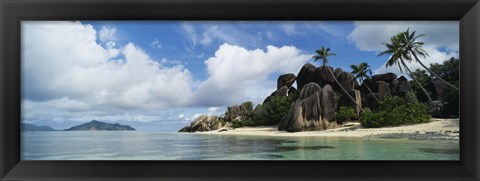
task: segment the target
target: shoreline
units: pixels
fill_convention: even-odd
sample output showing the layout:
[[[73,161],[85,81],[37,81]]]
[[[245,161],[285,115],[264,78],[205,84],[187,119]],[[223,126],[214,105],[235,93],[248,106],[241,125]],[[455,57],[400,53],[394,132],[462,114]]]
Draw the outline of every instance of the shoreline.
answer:
[[[364,128],[357,122],[350,122],[341,127],[322,131],[314,131],[296,132],[292,133],[283,131],[278,131],[276,126],[246,127],[238,128],[226,131],[221,131],[217,130],[204,132],[195,132],[195,134],[216,135],[234,135],[257,136],[295,137],[342,137],[387,138],[402,138],[428,140],[431,139],[454,140],[459,140],[459,118],[447,119],[432,118],[431,122],[411,125],[393,127],[373,128]]]

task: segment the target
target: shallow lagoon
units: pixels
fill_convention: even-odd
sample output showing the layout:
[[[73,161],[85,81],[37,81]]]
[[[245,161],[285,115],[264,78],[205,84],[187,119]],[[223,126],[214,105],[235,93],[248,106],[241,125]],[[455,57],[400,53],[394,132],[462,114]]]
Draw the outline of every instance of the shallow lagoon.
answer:
[[[22,133],[22,151],[21,156],[22,160],[459,160],[459,140],[422,140],[400,139],[361,138],[337,137],[281,137],[259,136],[221,135],[208,135],[187,133],[165,132],[117,131],[31,131]]]

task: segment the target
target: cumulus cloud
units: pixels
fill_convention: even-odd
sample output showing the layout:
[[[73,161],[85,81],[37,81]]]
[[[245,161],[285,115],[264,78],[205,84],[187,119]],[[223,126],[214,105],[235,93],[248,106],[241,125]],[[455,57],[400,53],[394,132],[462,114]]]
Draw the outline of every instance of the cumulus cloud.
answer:
[[[243,101],[252,100],[259,102],[273,91],[272,87],[276,87],[273,81],[267,78],[274,73],[296,73],[300,67],[310,59],[311,55],[304,54],[298,49],[292,46],[274,47],[276,46],[267,46],[266,50],[256,49],[252,50],[248,50],[242,47],[224,43],[215,53],[215,56],[208,58],[205,62],[209,76],[208,79],[200,83],[199,87],[193,99],[194,102],[201,102],[209,106],[213,106],[234,104],[238,104]]]
[[[275,89],[275,77],[282,73],[295,73],[312,56],[303,53],[294,46],[267,46],[265,50],[259,49],[249,49],[226,43],[218,47],[214,55],[205,59],[204,64],[209,77],[204,80],[194,80],[190,71],[179,62],[164,59],[154,60],[140,46],[130,43],[120,46],[110,39],[105,39],[105,43],[96,41],[106,35],[98,34],[91,25],[74,22],[22,22],[22,116],[25,121],[40,120],[66,121],[115,120],[144,122],[159,121],[184,121],[195,117],[192,112],[186,113],[186,109],[203,108],[202,114],[223,114],[225,107],[247,101],[259,103]],[[110,33],[103,33],[116,38],[115,31],[101,29]]]
[[[458,57],[459,45],[459,26],[458,21],[430,21],[426,22],[418,21],[410,21],[406,22],[402,21],[395,21],[383,22],[359,21],[354,23],[355,27],[348,37],[349,40],[357,46],[360,50],[369,51],[380,52],[385,49],[383,42],[388,42],[391,37],[396,34],[409,28],[411,31],[415,31],[419,34],[426,34],[426,36],[420,38],[417,40],[425,42],[424,48],[431,56],[420,60],[426,64],[435,63],[440,63],[452,57]],[[375,69],[375,73],[379,73],[392,72],[400,74],[398,67],[389,67],[387,70],[384,65]],[[412,71],[421,67],[418,63],[412,62],[407,64]],[[389,57],[385,56],[386,61]]]
[[[93,111],[102,111],[110,115],[125,109],[130,111],[156,109],[184,105],[191,94],[192,74],[180,64],[167,68],[151,58],[139,47],[132,43],[130,43],[118,49],[113,41],[103,46],[96,42],[97,35],[92,26],[82,24],[78,22],[23,22],[22,27],[22,87],[24,100],[31,101],[26,103],[25,112],[32,113],[37,113],[44,108],[44,112],[49,112],[48,109],[57,110],[58,115],[75,115],[70,112]],[[110,36],[116,36],[108,33],[98,33],[100,38],[106,34]],[[140,116],[129,116],[136,119],[145,119]]]
[[[104,42],[115,41],[116,39],[116,33],[117,29],[115,28],[109,28],[104,26],[104,28],[103,26],[99,32],[99,37],[100,41]]]

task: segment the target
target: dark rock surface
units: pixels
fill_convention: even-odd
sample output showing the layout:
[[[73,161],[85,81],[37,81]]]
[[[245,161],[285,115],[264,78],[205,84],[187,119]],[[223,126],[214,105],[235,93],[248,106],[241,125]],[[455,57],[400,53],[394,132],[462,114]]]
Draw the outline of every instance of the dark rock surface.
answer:
[[[390,73],[389,71],[389,73],[373,75],[372,78],[373,82],[381,81],[388,82],[388,83],[397,78],[397,75],[393,73]]]
[[[383,81],[378,81],[376,82],[377,86],[376,86],[380,97],[383,98],[385,96],[390,95],[390,91],[389,84]]]
[[[179,130],[179,132],[199,132],[216,130],[220,129],[223,126],[221,121],[220,123],[220,121],[218,116],[215,116],[201,115],[192,122],[189,126],[185,126],[185,127]]]
[[[347,72],[341,72],[337,78],[337,79],[342,87],[343,86],[347,92],[350,91],[352,91],[355,87],[355,78],[351,73]],[[336,91],[342,94],[346,94],[345,93],[339,86],[335,84],[335,86],[334,86]]]
[[[375,98],[375,97],[380,100],[381,99],[378,93],[369,93],[365,95],[363,100],[364,100],[363,104],[368,108],[372,110],[377,109],[380,105],[380,104]]]
[[[277,90],[284,86],[287,86],[285,87],[290,88],[292,86],[296,79],[296,76],[292,73],[288,73],[290,74],[284,74],[279,76],[277,80]]]
[[[357,116],[359,116],[361,111],[355,103],[346,95],[342,95],[339,100],[338,103],[337,108],[336,110],[338,111],[340,107],[350,107],[354,109],[356,113]],[[362,106],[362,98],[361,93],[359,90],[355,90],[355,89],[348,92],[352,98],[354,98],[357,104],[361,106]]]
[[[330,85],[326,85],[323,89],[316,83],[307,83],[300,93],[299,97],[292,105],[288,114],[282,118],[282,120],[279,125],[278,129],[282,131],[295,132],[302,131],[306,131],[321,130],[330,129],[336,127],[335,114],[335,102],[333,97],[334,93]]]

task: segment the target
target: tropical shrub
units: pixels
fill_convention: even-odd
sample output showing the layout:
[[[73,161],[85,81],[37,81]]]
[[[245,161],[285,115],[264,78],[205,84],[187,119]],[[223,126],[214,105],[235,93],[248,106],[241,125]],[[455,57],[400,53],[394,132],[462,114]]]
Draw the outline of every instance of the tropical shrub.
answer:
[[[424,105],[415,101],[408,101],[399,97],[385,96],[378,110],[371,112],[365,112],[361,115],[359,121],[363,127],[373,127],[396,126],[414,124],[428,122],[432,116],[427,112],[427,107]]]
[[[336,114],[336,119],[338,123],[342,123],[346,121],[349,121],[353,119],[357,119],[356,112],[355,114],[355,109],[348,107],[343,106],[341,107],[340,107],[338,112]]]

